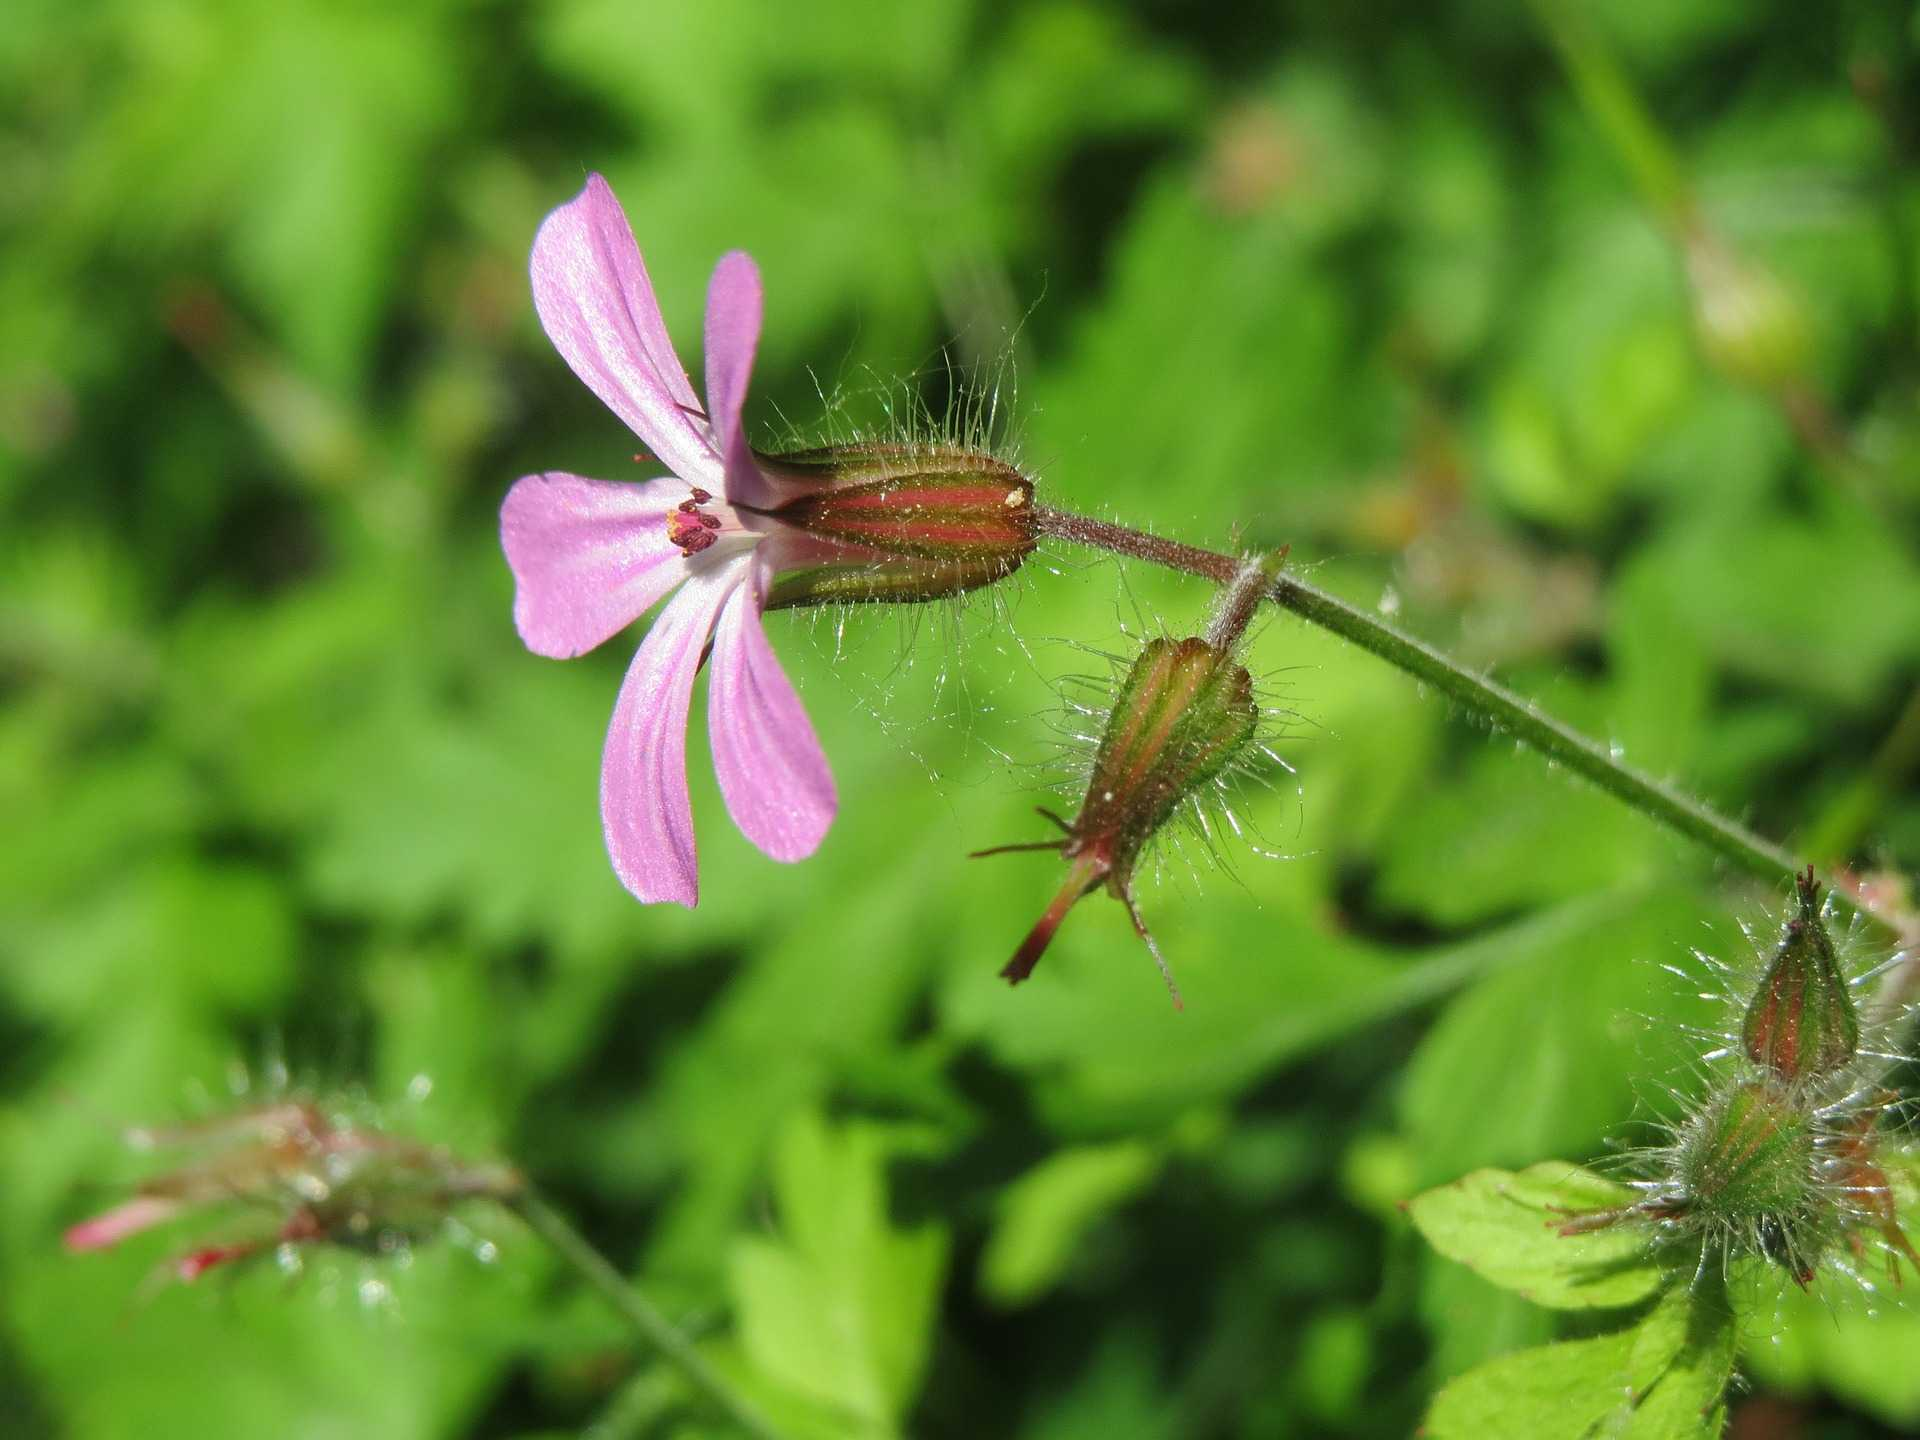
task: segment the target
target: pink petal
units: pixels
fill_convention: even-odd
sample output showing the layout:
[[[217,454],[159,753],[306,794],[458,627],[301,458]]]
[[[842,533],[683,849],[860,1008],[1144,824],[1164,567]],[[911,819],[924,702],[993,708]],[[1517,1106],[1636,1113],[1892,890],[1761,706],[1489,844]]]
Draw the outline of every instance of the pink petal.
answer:
[[[697,399],[668,337],[645,266],[624,213],[603,178],[594,173],[579,196],[548,214],[535,239],[530,266],[535,306],[549,339],[581,380],[635,431],[663,463],[687,480],[720,491],[722,472]]]
[[[706,385],[712,434],[724,457],[726,494],[730,500],[757,506],[777,504],[779,499],[754,462],[741,419],[762,326],[763,294],[759,271],[750,256],[737,249],[720,258],[709,285],[705,323]]]
[[[698,896],[696,853],[686,774],[686,727],[693,683],[708,639],[723,604],[744,579],[748,556],[734,563],[694,572],[652,625],[624,680],[610,725],[603,758],[601,804],[606,841],[614,869],[624,885],[643,902],[674,901],[692,908]]]
[[[160,1197],[142,1196],[129,1201],[87,1221],[72,1226],[64,1233],[63,1242],[68,1251],[81,1252],[111,1247],[126,1237],[166,1221],[181,1210],[179,1201]]]
[[[710,737],[718,781],[731,816],[748,839],[774,859],[791,863],[815,852],[836,814],[837,796],[826,758],[802,705],[766,639],[760,619],[759,585],[750,582],[733,592],[716,627],[708,700]]]
[[[676,478],[636,483],[603,482],[558,472],[520,478],[509,492],[501,511],[501,541],[516,581],[514,616],[522,640],[535,654],[566,659],[592,649],[637,619],[685,576],[684,554],[669,538],[668,517],[674,506],[688,497],[688,487]]]

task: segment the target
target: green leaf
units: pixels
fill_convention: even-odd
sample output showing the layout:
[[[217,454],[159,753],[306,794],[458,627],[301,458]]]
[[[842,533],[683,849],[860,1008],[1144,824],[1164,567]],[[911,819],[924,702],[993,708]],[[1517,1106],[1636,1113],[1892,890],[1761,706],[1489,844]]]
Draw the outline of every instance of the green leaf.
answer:
[[[1724,1421],[1724,1396],[1732,1374],[1737,1337],[1733,1315],[1719,1276],[1707,1267],[1690,1284],[1675,1284],[1633,1333],[1630,1382],[1640,1398],[1623,1433],[1634,1440],[1682,1440],[1718,1436]]]
[[[831,1132],[817,1116],[806,1113],[790,1127],[776,1155],[773,1181],[782,1239],[742,1238],[733,1247],[730,1271],[742,1345],[753,1364],[784,1387],[843,1412],[861,1435],[897,1435],[900,1421],[920,1385],[946,1259],[948,1237],[938,1226],[896,1231],[887,1221],[883,1139],[873,1128],[852,1126]]]
[[[1731,1375],[1735,1339],[1732,1316],[1716,1277],[1704,1278],[1693,1288],[1674,1284],[1634,1327],[1592,1338],[1557,1343],[1505,1355],[1453,1381],[1436,1396],[1421,1433],[1431,1440],[1520,1440],[1596,1440],[1600,1436],[1648,1440],[1700,1440],[1720,1432],[1722,1396]]]
[[[1585,926],[1536,952],[1529,962],[1488,974],[1449,1004],[1404,1071],[1402,1111],[1424,1183],[1440,1182],[1482,1165],[1513,1165],[1557,1153],[1588,1153],[1633,1110],[1635,1078],[1677,1074],[1688,1053],[1681,1033],[1671,1024],[1651,1029],[1635,1015],[1704,1022],[1704,1002],[1689,998],[1655,965],[1675,956],[1684,937],[1699,934],[1700,902],[1685,889],[1627,890]]]
[[[1466,1265],[1494,1283],[1550,1308],[1573,1309],[1629,1306],[1648,1298],[1659,1286],[1662,1270],[1653,1260],[1644,1228],[1630,1223],[1571,1236],[1557,1233],[1566,1215],[1630,1204],[1635,1194],[1631,1189],[1564,1162],[1547,1162],[1516,1173],[1488,1168],[1413,1198],[1407,1208],[1416,1226],[1439,1252]]]

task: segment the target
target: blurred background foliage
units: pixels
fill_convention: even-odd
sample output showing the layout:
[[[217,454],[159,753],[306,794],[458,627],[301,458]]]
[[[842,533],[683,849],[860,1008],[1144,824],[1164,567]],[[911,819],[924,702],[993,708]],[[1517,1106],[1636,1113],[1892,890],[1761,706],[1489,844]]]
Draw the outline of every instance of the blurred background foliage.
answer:
[[[814,861],[775,866],[727,825],[695,725],[701,908],[639,908],[608,871],[595,807],[599,748],[627,647],[561,666],[517,645],[494,515],[511,480],[537,468],[634,477],[633,440],[551,353],[530,312],[523,262],[538,219],[600,168],[624,199],[689,365],[712,260],[743,245],[766,273],[769,321],[749,421],[763,439],[872,425],[982,374],[1045,497],[1207,542],[1286,543],[1325,585],[1407,624],[1821,861],[1920,866],[1920,10],[1897,1],[1602,0],[1573,14],[1491,0],[1365,5],[836,0],[795,8],[609,0],[10,0],[0,42],[0,1428],[12,1437],[722,1434],[510,1218],[479,1218],[499,1257],[434,1247],[405,1267],[340,1256],[293,1280],[257,1266],[187,1288],[147,1283],[178,1233],[70,1258],[57,1237],[140,1174],[121,1127],[212,1112],[281,1082],[364,1096],[399,1130],[522,1165],[794,1434],[1074,1438],[1406,1434],[1436,1384],[1550,1323],[1414,1241],[1397,1202],[1478,1165],[1589,1157],[1679,1069],[1686,998],[1659,968],[1773,906],[1630,812],[1451,716],[1393,671],[1286,618],[1253,651],[1295,721],[1278,746],[1297,770],[1240,807],[1284,861],[1225,847],[1234,874],[1174,854],[1144,898],[1190,1004],[1176,1016],[1117,906],[1088,903],[1018,993],[994,974],[1059,878],[1045,856],[966,862],[968,849],[1036,834],[1060,678],[1208,603],[1198,586],[1061,553],[963,611],[779,618],[769,626],[837,766],[842,817]],[[1865,1436],[1920,1424],[1920,1315],[1810,1305],[1748,1336],[1738,1434]]]

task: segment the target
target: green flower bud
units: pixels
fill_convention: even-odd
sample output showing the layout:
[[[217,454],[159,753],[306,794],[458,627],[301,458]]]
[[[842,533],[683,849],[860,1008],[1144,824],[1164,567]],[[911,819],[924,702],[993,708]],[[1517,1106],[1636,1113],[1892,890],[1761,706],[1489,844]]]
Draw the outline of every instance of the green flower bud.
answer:
[[[1860,1024],[1851,994],[1820,912],[1820,892],[1811,868],[1797,879],[1796,907],[1759,989],[1746,1010],[1742,1027],[1742,1046],[1749,1060],[1785,1081],[1819,1080],[1847,1067],[1859,1052]]]
[[[762,468],[779,481],[792,482],[799,496],[769,512],[792,536],[783,549],[791,555],[769,587],[768,609],[837,601],[925,601],[988,585],[1014,572],[1036,545],[1039,527],[1032,482],[1006,463],[982,451],[953,446],[859,443],[761,458]]]

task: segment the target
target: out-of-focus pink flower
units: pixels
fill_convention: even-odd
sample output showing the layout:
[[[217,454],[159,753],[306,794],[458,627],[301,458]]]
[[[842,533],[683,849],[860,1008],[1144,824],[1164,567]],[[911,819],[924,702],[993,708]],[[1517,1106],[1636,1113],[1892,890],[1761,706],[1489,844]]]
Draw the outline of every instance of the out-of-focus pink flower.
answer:
[[[550,213],[535,238],[530,265],[535,306],[549,338],[580,379],[636,433],[674,476],[641,483],[608,483],[556,471],[520,478],[502,506],[502,543],[516,580],[515,623],[526,645],[540,655],[566,659],[593,649],[666,599],[632,662],[616,703],[603,754],[600,803],[608,851],[619,880],[641,900],[697,903],[696,850],[687,782],[685,733],[695,676],[711,655],[708,720],[717,779],[729,813],[745,836],[775,860],[798,861],[816,850],[837,811],[836,789],[816,735],[760,624],[765,608],[842,598],[917,600],[989,583],[1014,569],[1034,543],[1030,483],[993,457],[955,447],[849,446],[782,457],[761,457],[746,443],[741,416],[762,323],[762,287],[754,261],[738,250],[718,261],[709,289],[705,324],[706,405],[702,405],[673,349],[628,220],[603,178],[593,174],[579,196]]]
[[[233,1112],[194,1126],[136,1132],[142,1147],[183,1151],[183,1163],[142,1183],[134,1197],[65,1231],[64,1246],[74,1253],[108,1249],[139,1232],[179,1219],[197,1217],[222,1227],[218,1240],[192,1248],[169,1263],[174,1276],[190,1283],[212,1269],[280,1246],[324,1243],[386,1254],[430,1237],[445,1224],[456,1204],[478,1196],[511,1201],[521,1185],[517,1173],[500,1165],[469,1165],[444,1150],[332,1117],[310,1101],[290,1100]]]

